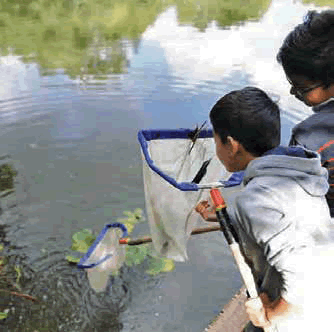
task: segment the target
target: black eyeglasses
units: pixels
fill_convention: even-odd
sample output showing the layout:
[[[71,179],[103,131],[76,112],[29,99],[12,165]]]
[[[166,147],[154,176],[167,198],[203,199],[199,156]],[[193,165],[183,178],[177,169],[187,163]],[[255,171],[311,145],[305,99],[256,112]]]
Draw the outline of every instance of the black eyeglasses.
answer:
[[[323,86],[323,83],[319,83],[312,85],[308,87],[296,87],[293,83],[288,77],[287,79],[291,86],[291,94],[293,94],[300,98],[300,99],[304,99],[304,96],[308,93],[316,88]]]

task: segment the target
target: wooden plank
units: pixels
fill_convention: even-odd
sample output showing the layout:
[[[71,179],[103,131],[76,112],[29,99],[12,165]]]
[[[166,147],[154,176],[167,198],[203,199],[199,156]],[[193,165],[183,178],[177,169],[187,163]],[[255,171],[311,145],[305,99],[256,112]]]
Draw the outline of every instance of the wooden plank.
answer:
[[[245,310],[245,306],[244,304],[247,298],[246,296],[246,292],[243,286],[234,297],[230,301],[227,305],[225,305],[222,311],[216,318],[213,323],[208,326],[204,331],[207,332],[241,332],[249,320]]]

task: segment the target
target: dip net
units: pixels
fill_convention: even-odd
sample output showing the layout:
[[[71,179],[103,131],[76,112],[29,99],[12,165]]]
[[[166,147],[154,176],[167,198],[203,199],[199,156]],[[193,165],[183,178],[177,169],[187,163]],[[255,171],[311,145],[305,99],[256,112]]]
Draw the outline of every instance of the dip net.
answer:
[[[91,286],[94,290],[99,292],[105,290],[109,280],[109,276],[112,274],[117,274],[125,259],[125,245],[120,245],[119,240],[121,238],[127,237],[128,233],[126,227],[120,223],[113,223],[105,225],[105,226],[87,252],[81,259],[77,266],[80,268],[86,269],[88,278]]]
[[[186,246],[192,230],[198,222],[203,224],[200,216],[193,209],[200,200],[209,199],[209,193],[206,189],[225,186],[223,181],[231,175],[224,168],[216,156],[212,130],[197,128],[193,130],[189,129],[165,130],[142,130],[138,133],[143,159],[143,175],[147,216],[154,247],[159,254],[178,261],[185,261],[187,257]]]

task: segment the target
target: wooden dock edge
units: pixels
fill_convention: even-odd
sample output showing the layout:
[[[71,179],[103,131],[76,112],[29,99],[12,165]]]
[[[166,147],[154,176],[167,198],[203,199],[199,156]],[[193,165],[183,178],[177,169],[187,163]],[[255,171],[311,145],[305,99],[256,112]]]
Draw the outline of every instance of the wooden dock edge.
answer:
[[[244,304],[247,298],[245,289],[246,288],[242,287],[235,296],[231,299],[229,303],[225,305],[222,311],[206,329],[202,332],[241,332],[249,320],[246,313]]]

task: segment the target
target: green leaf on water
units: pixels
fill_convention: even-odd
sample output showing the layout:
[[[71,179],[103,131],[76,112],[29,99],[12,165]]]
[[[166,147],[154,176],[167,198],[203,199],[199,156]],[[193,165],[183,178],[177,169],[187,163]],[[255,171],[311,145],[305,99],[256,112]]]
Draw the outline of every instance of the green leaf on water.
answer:
[[[131,234],[135,226],[136,225],[130,222],[123,222],[123,223],[126,227],[129,234]]]
[[[171,259],[156,257],[152,257],[150,261],[149,269],[145,272],[147,273],[154,276],[162,272],[169,272],[175,269],[174,261]]]
[[[68,255],[67,254],[66,259],[69,263],[72,263],[77,264],[80,260],[80,258],[70,255]]]
[[[143,262],[147,256],[148,256],[150,251],[148,245],[141,245],[139,246],[128,246],[126,249],[126,257],[125,261],[126,265],[130,266],[137,265]]]
[[[173,260],[171,259],[164,258],[163,260],[164,262],[164,268],[160,271],[163,272],[170,272],[174,270],[175,269],[175,265]]]
[[[92,232],[90,229],[82,229],[74,234],[72,237],[72,250],[78,251],[82,253],[86,253],[89,248],[92,244],[95,241],[96,237]]]
[[[139,220],[140,221],[145,221],[145,218],[143,216],[143,210],[141,208],[137,208],[134,210],[134,214],[135,218]]]
[[[133,217],[133,213],[130,211],[123,211],[123,214],[128,217],[131,218]]]
[[[124,223],[135,224],[139,222],[143,222],[145,220],[142,215],[143,213],[142,209],[138,208],[136,208],[133,212],[129,211],[123,211],[123,214],[128,217],[126,218],[119,218],[118,221]]]
[[[0,312],[0,320],[3,320],[7,318],[8,314],[7,312]]]
[[[4,245],[2,244],[0,244],[0,251],[3,251],[4,247]]]

